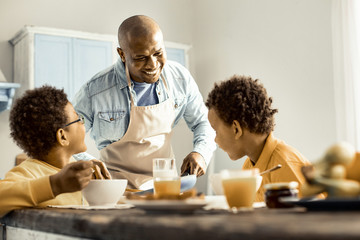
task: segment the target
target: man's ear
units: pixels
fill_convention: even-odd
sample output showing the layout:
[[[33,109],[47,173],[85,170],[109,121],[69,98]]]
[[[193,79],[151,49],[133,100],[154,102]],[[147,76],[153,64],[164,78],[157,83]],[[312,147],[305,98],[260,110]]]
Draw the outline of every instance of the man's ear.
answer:
[[[61,128],[57,130],[56,134],[56,138],[59,145],[64,146],[64,147],[69,145],[69,139],[68,139],[66,131],[63,129]]]
[[[123,63],[124,62],[125,64],[125,55],[124,51],[120,48],[117,48],[117,51]]]
[[[234,120],[232,124],[233,129],[235,138],[236,140],[240,138],[243,134],[243,132],[242,128],[240,124],[237,120]]]

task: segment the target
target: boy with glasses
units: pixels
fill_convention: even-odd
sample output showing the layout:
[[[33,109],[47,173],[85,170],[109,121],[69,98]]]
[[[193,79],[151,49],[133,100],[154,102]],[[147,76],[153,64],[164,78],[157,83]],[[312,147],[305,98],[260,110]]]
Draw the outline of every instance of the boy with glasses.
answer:
[[[28,91],[16,101],[10,113],[10,122],[11,136],[15,142],[30,158],[10,170],[0,182],[0,217],[15,209],[30,207],[45,207],[49,205],[80,205],[82,201],[81,191],[96,174],[100,178],[112,178],[103,163],[95,160],[89,161],[75,161],[71,155],[86,151],[87,147],[84,142],[85,134],[84,119],[76,113],[71,103],[67,100],[67,96],[64,91],[48,86],[43,87]]]

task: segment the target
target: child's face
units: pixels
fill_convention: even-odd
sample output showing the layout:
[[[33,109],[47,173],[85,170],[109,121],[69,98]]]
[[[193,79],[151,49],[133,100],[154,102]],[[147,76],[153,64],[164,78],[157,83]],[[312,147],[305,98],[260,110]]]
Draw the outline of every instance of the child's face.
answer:
[[[70,125],[65,128],[68,133],[70,143],[69,148],[71,152],[71,154],[74,154],[86,151],[87,148],[84,141],[85,137],[85,127],[82,121],[77,122]],[[70,102],[68,102],[65,108],[65,114],[67,115],[68,121],[69,123],[75,121],[79,119],[79,117],[75,110]]]
[[[235,160],[239,159],[239,158],[243,156],[239,156],[238,150],[236,146],[235,145],[235,133],[234,129],[232,125],[228,125],[221,119],[219,117],[217,113],[214,109],[210,109],[208,113],[208,118],[211,125],[214,130],[215,130],[216,134],[215,141],[221,149],[222,149],[229,155],[230,159]]]

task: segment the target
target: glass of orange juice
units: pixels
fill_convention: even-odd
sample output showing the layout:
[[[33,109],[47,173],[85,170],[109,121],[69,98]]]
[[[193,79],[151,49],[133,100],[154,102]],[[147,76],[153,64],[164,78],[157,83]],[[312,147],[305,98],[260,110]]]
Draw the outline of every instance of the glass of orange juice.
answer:
[[[180,190],[181,182],[180,178],[177,173],[175,159],[173,158],[154,158],[153,161],[153,171],[154,187],[154,191],[155,195],[161,197],[161,196],[178,195],[180,194]]]
[[[230,209],[233,212],[248,210],[252,210],[256,192],[256,179],[260,169],[255,169],[247,170],[225,169],[220,172],[222,181],[223,191]]]

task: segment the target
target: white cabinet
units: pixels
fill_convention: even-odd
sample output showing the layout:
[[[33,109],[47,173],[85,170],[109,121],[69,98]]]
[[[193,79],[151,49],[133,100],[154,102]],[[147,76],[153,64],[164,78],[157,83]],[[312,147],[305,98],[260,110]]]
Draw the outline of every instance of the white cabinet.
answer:
[[[47,84],[60,88],[64,88],[70,100],[84,83],[90,79],[93,75],[111,65],[118,57],[116,50],[118,45],[116,36],[108,35],[94,34],[76,31],[29,26],[25,26],[10,42],[14,45],[14,82],[22,84],[17,92],[17,96],[23,94],[27,89],[31,89]]]
[[[108,67],[118,59],[118,55],[116,49],[118,47],[117,36],[113,35],[96,34],[77,31],[31,26],[26,26],[9,41],[14,47],[14,82],[22,84],[16,92],[16,96],[22,95],[26,90],[46,84],[54,86],[58,88],[63,88],[71,100],[82,85],[98,72]],[[177,61],[188,68],[188,51],[191,46],[172,42],[165,42],[168,59]]]

